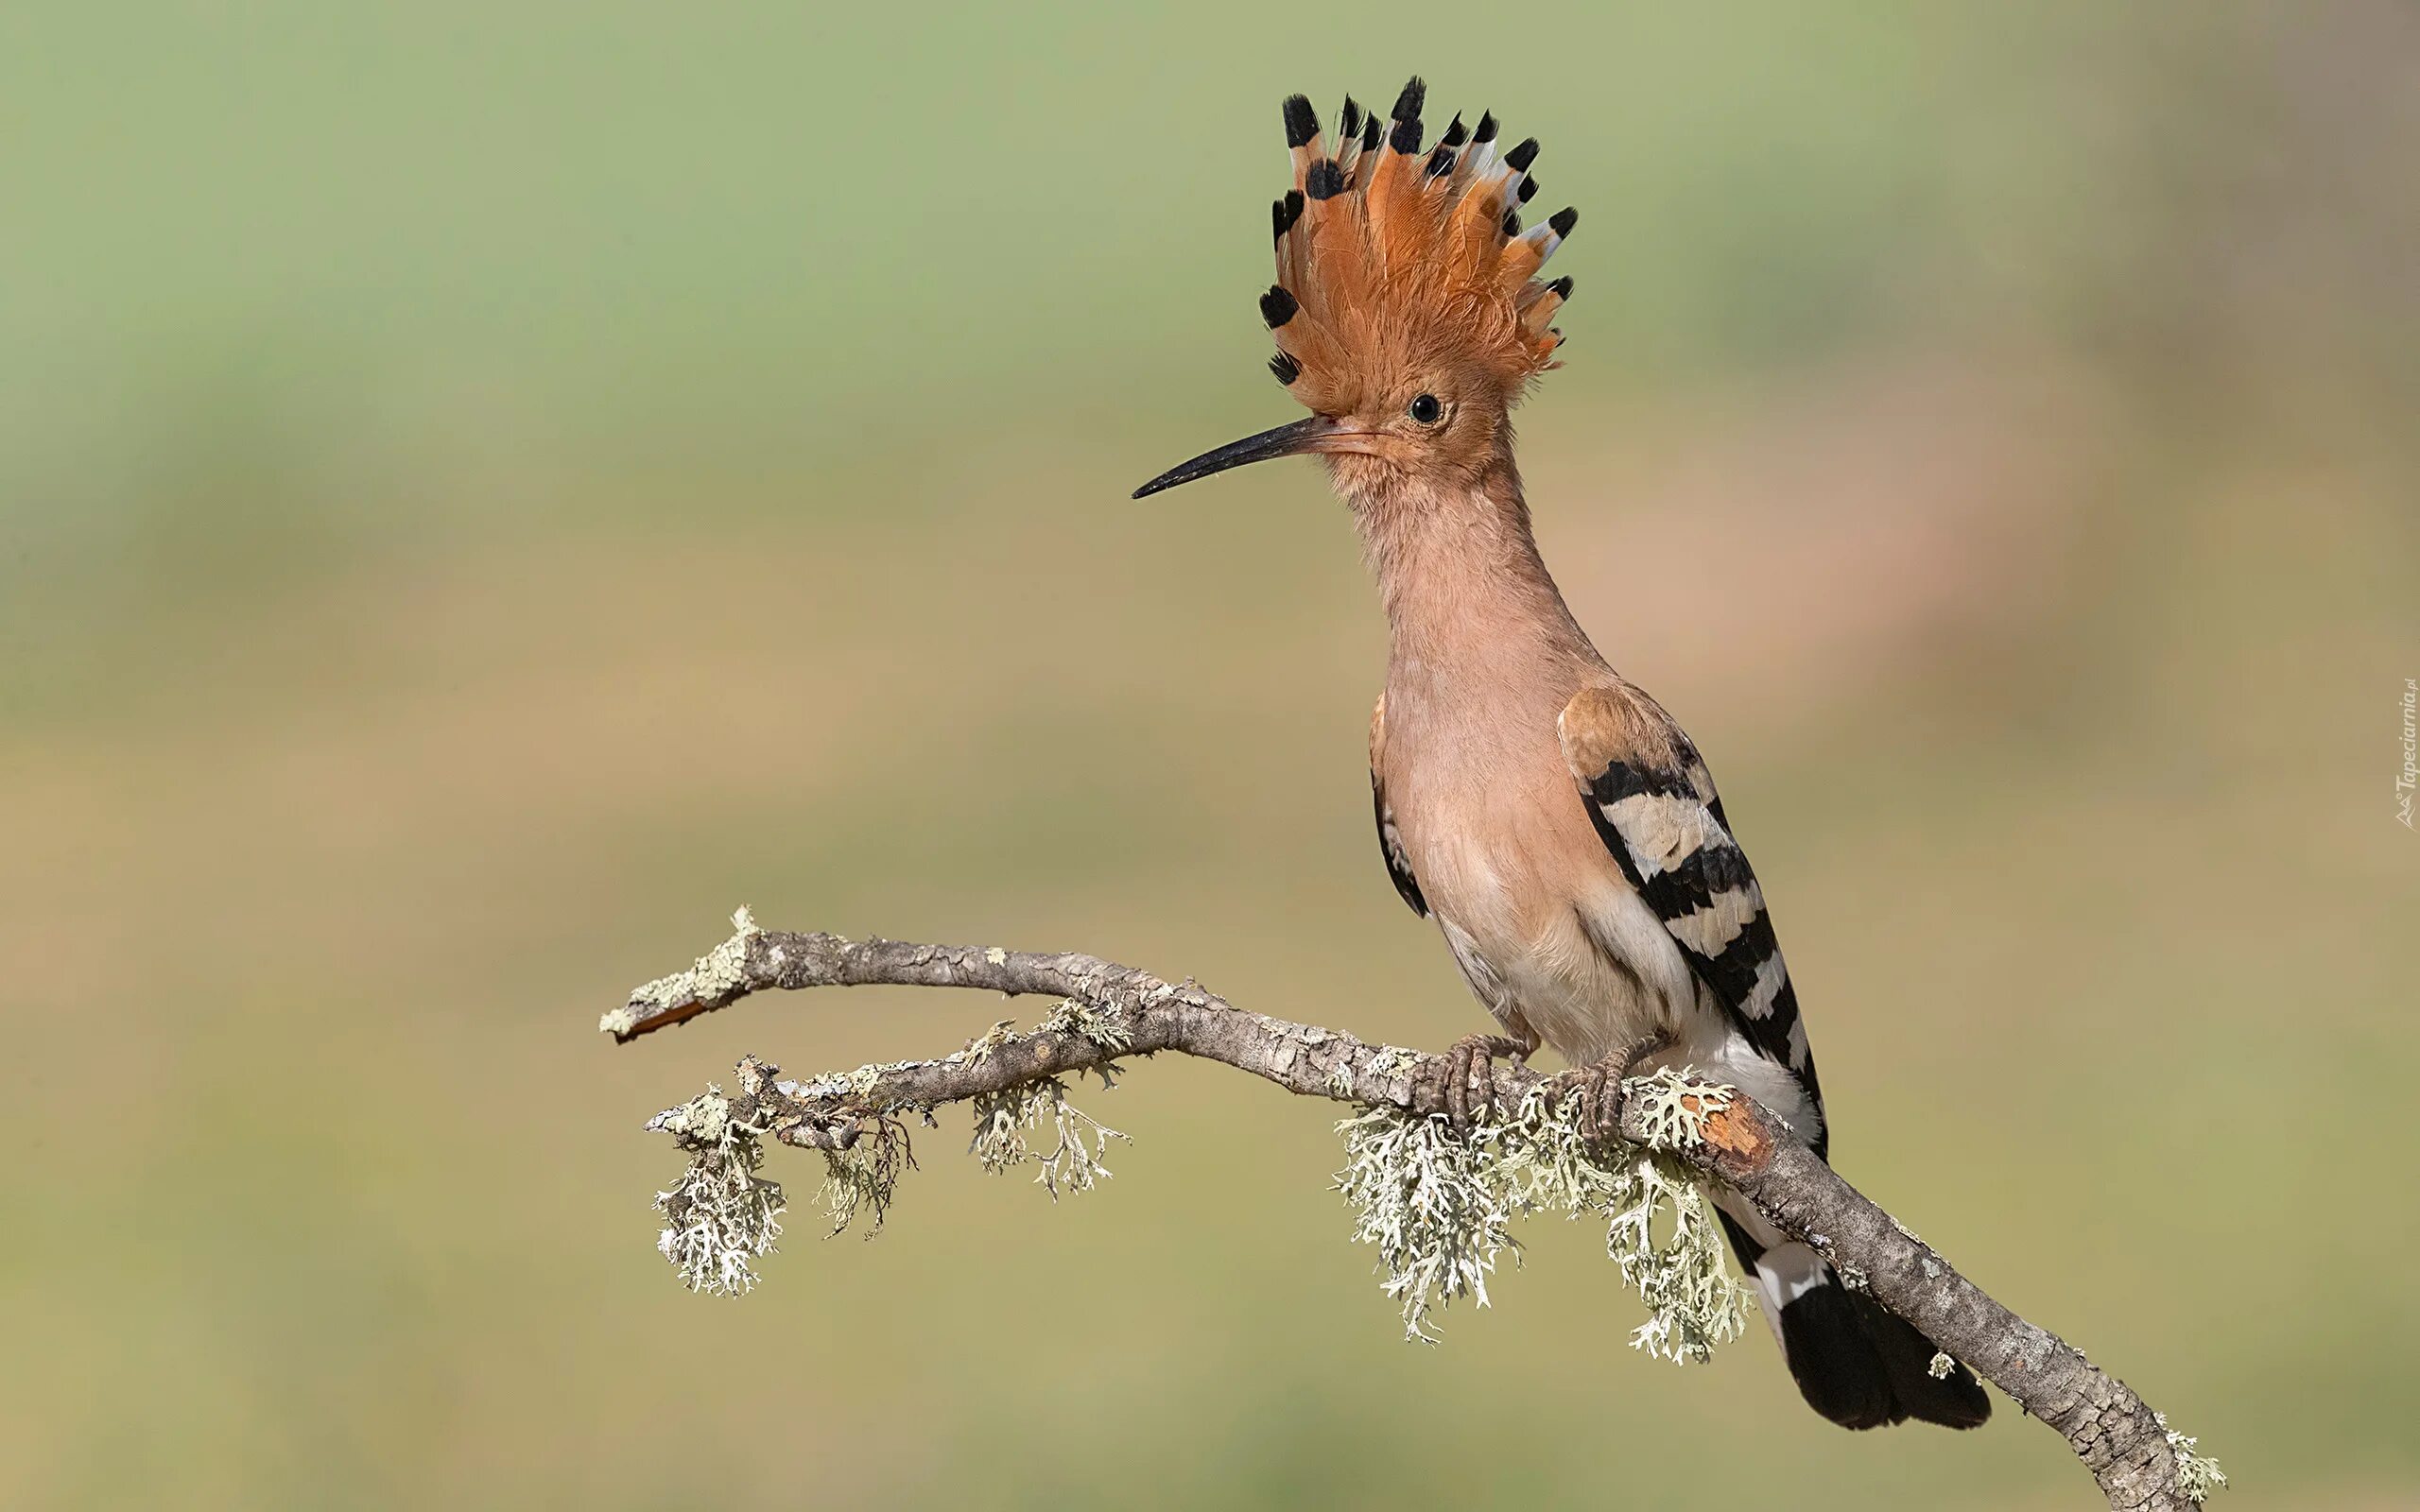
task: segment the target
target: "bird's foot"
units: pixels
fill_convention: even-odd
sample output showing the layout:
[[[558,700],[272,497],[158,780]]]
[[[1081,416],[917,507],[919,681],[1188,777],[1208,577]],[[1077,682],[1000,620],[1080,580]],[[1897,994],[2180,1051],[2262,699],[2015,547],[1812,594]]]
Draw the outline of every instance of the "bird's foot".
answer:
[[[1442,1090],[1445,1114],[1457,1131],[1467,1134],[1474,1125],[1474,1108],[1482,1113],[1494,1111],[1496,1104],[1493,1062],[1500,1056],[1521,1064],[1536,1046],[1503,1035],[1473,1034],[1455,1042],[1443,1055],[1446,1070]]]
[[[1658,1033],[1641,1037],[1597,1062],[1560,1073],[1548,1082],[1550,1092],[1557,1100],[1576,1094],[1579,1102],[1578,1128],[1590,1143],[1604,1144],[1618,1140],[1622,1108],[1621,1085],[1642,1060],[1669,1044],[1668,1036]]]

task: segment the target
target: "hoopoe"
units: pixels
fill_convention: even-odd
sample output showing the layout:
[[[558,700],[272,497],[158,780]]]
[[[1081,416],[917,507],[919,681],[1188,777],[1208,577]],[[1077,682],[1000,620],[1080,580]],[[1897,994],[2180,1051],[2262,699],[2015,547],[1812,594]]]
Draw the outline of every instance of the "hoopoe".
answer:
[[[1415,914],[1434,920],[1465,981],[1504,1031],[1458,1043],[1447,1101],[1463,1123],[1490,1058],[1553,1047],[1595,1091],[1634,1071],[1684,1063],[1747,1090],[1824,1156],[1828,1126],[1804,1022],[1761,892],[1697,747],[1662,707],[1609,667],[1569,611],[1533,542],[1508,413],[1563,344],[1554,320],[1573,284],[1537,276],[1578,220],[1569,208],[1523,232],[1519,211],[1536,192],[1534,138],[1504,149],[1494,115],[1454,123],[1424,152],[1424,84],[1414,77],[1384,121],[1348,98],[1333,140],[1303,95],[1284,102],[1293,185],[1272,207],[1277,277],[1259,303],[1278,350],[1270,367],[1310,416],[1204,454],[1143,485],[1137,498],[1253,461],[1318,455],[1354,518],[1374,568],[1391,631],[1386,684],[1372,715],[1369,757],[1380,851],[1394,886]],[[1934,1376],[1935,1347],[1734,1194],[1716,1194],[1724,1227],[1804,1397],[1824,1417],[1853,1429],[1917,1419],[1965,1428],[1988,1417],[1989,1400],[1962,1364]]]

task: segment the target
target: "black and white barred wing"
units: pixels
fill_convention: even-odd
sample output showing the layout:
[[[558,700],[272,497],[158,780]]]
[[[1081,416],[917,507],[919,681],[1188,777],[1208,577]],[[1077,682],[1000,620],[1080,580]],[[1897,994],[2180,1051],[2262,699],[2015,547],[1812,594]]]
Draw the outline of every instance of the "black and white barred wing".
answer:
[[[1730,832],[1710,774],[1692,744],[1662,710],[1634,690],[1599,688],[1582,691],[1565,708],[1558,726],[1565,755],[1592,822],[1625,875],[1680,947],[1685,958],[1745,1039],[1765,1057],[1784,1065],[1818,1098],[1816,1075],[1792,986],[1754,870]]]
[[[1652,700],[1624,685],[1585,691],[1569,701],[1559,723],[1564,751],[1594,826],[1629,881],[1675,941],[1703,989],[1756,1054],[1786,1068],[1820,1111],[1820,1091],[1799,1009],[1756,878],[1730,831],[1710,775],[1691,742]],[[1726,1234],[1748,1273],[1804,1397],[1824,1417],[1850,1428],[1868,1428],[1913,1418],[1963,1429],[1987,1420],[1991,1403],[1969,1368],[1953,1363],[1941,1374],[1933,1341],[1863,1295],[1848,1291],[1826,1262],[1729,1193],[1715,1196]],[[1810,1143],[1820,1157],[1827,1149],[1824,1123],[1818,1119]]]

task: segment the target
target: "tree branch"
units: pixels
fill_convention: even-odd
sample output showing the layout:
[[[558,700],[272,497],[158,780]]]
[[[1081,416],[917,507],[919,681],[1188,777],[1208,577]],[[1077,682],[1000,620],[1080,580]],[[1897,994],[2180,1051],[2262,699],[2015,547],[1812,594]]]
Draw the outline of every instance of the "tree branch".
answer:
[[[1074,1005],[1029,1033],[989,1035],[958,1054],[796,1082],[752,1057],[741,1064],[739,1095],[726,1100],[732,1123],[795,1146],[842,1152],[891,1125],[894,1112],[994,1097],[1040,1081],[1167,1050],[1224,1063],[1300,1094],[1431,1116],[1442,1108],[1445,1058],[1366,1042],[1344,1033],[1246,1012],[1190,981],[1175,983],[1082,954],[1048,954],[759,930],[742,910],[735,936],[690,969],[641,988],[599,1024],[622,1043],[766,990],[870,985],[953,987],[1060,998]],[[1770,1112],[1741,1092],[1704,1098],[1691,1137],[1678,1143],[1626,1083],[1621,1132],[1735,1189],[1781,1228],[1824,1253],[1841,1272],[2060,1434],[2117,1509],[2185,1509],[2224,1480],[2121,1382],[2097,1368],[2070,1345],[2002,1306],[1811,1153]],[[1525,1067],[1496,1065],[1494,1087],[1500,1104],[1515,1106],[1544,1079]],[[686,1109],[670,1109],[648,1126],[687,1135]]]

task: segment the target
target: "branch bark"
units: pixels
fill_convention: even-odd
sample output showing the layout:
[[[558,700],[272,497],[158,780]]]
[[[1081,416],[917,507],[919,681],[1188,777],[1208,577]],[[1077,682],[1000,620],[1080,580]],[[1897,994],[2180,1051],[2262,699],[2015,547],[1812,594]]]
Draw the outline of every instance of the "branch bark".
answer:
[[[1165,1050],[1231,1065],[1300,1095],[1433,1114],[1442,1109],[1445,1058],[1370,1043],[1337,1031],[1244,1011],[1190,981],[1176,983],[1098,958],[758,930],[742,911],[737,934],[689,970],[641,988],[599,1025],[622,1043],[769,989],[872,985],[951,987],[1071,1000],[1099,1015],[1091,1028],[1047,1026],[987,1042],[982,1053],[903,1063],[804,1082],[775,1080],[775,1068],[745,1061],[734,1115],[797,1147],[849,1149],[891,1108],[955,1103]],[[1706,1176],[1733,1186],[1774,1223],[1863,1281],[1875,1297],[2061,1435],[2117,1510],[2171,1512],[2190,1506],[2165,1423],[2129,1388],[2055,1335],[2004,1307],[1811,1153],[1770,1112],[1742,1093],[1706,1117],[1701,1142],[1669,1151]],[[1495,1094],[1510,1106],[1541,1078],[1527,1067],[1496,1066]],[[1633,1100],[1623,1110],[1624,1137],[1655,1144]]]

